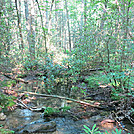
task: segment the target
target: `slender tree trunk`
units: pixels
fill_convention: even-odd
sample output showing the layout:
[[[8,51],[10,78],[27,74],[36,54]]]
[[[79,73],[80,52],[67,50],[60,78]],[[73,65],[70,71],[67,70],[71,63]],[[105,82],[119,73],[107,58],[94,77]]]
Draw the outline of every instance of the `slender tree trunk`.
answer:
[[[49,18],[48,25],[48,29],[47,42],[47,47],[51,46],[50,45],[51,35],[50,29],[51,31],[51,22],[52,10],[54,2],[54,0],[52,0],[50,10]]]
[[[43,24],[43,20],[41,12],[40,7],[38,0],[36,0],[38,7],[41,19],[41,24],[43,32],[43,36],[45,41],[45,51],[47,54],[47,47],[46,36],[46,32]]]
[[[87,0],[84,0],[84,38],[86,45],[87,43],[87,29],[86,31],[87,27]]]
[[[59,45],[57,45],[61,47],[61,43],[62,33],[61,34],[62,30],[62,25],[61,20],[62,18],[60,13],[59,18]]]
[[[3,8],[3,12],[5,17],[5,22],[4,22],[6,26],[5,29],[4,33],[6,30],[6,33],[9,35],[5,37],[6,39],[4,42],[4,47],[6,55],[7,57],[8,55],[10,50],[11,42],[10,44],[11,40],[11,35],[9,27],[10,27],[9,18],[8,20],[9,14],[8,15],[5,8]],[[5,4],[9,4],[4,1],[3,4],[4,2],[3,6],[10,6]]]
[[[26,0],[24,1],[25,5],[25,12],[26,22],[28,34],[27,35],[28,42],[30,55],[30,60],[34,60],[35,58],[35,31],[33,27],[34,23],[33,25],[34,19],[34,4],[33,0],[31,0],[31,4],[30,15],[29,13],[28,4],[28,0]]]
[[[1,58],[3,47],[3,35],[2,32],[3,34],[3,29],[0,28],[0,56]],[[0,23],[1,25],[3,21],[2,18],[3,12],[3,8],[4,4],[3,1],[0,1]]]
[[[30,21],[30,25],[31,23],[30,27],[31,35],[31,40],[30,49],[29,49],[31,53],[31,59],[35,59],[35,42],[36,44],[35,39],[35,19],[34,21],[35,15],[35,6],[34,8],[35,1],[33,0],[31,0],[31,8]]]
[[[83,22],[84,24],[83,18],[83,14],[84,14],[82,10],[81,12],[81,16],[80,23],[78,20],[79,30],[79,34],[80,32],[79,36],[79,40],[81,40],[82,42],[83,38],[83,24],[84,26]],[[79,8],[83,9],[83,5],[84,1],[82,0],[81,1],[81,7]]]
[[[65,5],[67,18],[67,22],[68,30],[69,42],[69,49],[71,53],[71,46],[72,48],[71,43],[71,37],[70,28],[69,19],[69,15],[67,5],[67,0],[65,0]]]
[[[62,31],[61,37],[62,39],[61,47],[63,48],[64,47],[63,43],[64,45],[64,34],[65,30],[64,26],[65,22],[64,17],[64,13],[62,11],[62,29],[61,27]]]
[[[21,28],[22,30],[21,25],[21,16],[20,18],[18,7],[17,0],[15,0],[15,4],[17,13],[18,25],[20,37],[21,41],[21,45],[19,47],[20,49],[24,49],[24,46],[23,39],[22,31]],[[20,5],[20,7],[21,7],[21,6]],[[20,12],[21,14],[21,11]]]
[[[58,18],[57,11],[55,11],[55,25],[56,33],[59,33],[58,32]],[[58,9],[57,2],[55,0],[55,10]],[[56,34],[55,46],[56,45],[57,47],[57,41],[58,35]]]
[[[48,35],[50,32],[51,27],[49,26],[51,26],[51,22],[52,10],[54,2],[54,0],[52,0],[51,4],[49,17],[48,28]]]
[[[127,43],[126,39],[127,41],[128,37],[129,32],[128,34],[129,19],[129,12],[130,8],[131,0],[130,0],[126,2],[124,1],[122,1],[121,5],[122,3],[122,9],[123,15],[122,20],[123,24],[122,22],[123,28],[122,30],[124,42],[123,43],[121,47],[122,47],[121,52],[122,50],[121,55],[120,60],[121,58],[120,65],[120,72],[122,72],[124,67],[126,64],[127,63],[128,63],[126,59],[127,59],[125,55],[125,48]],[[124,81],[123,83],[122,79],[120,79],[120,86],[123,90],[124,89],[124,85],[123,87]]]

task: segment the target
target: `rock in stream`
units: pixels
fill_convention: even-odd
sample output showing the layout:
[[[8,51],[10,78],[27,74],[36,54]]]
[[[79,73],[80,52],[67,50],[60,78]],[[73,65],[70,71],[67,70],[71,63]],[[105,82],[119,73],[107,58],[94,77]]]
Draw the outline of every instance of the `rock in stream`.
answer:
[[[45,133],[52,132],[56,131],[56,125],[55,121],[49,121],[45,119],[44,120],[41,116],[41,113],[39,112],[33,112],[27,109],[17,109],[8,116],[7,117],[6,126],[7,126],[12,130],[14,130],[16,134],[20,134],[35,133]]]

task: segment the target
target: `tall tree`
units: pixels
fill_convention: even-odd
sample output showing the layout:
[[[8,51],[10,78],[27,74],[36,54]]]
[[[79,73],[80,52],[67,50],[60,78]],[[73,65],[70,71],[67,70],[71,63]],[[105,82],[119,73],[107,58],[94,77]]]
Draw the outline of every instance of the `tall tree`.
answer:
[[[84,39],[87,43],[87,37],[86,39],[87,35],[87,29],[86,31],[87,27],[87,0],[84,0]]]
[[[13,9],[10,8],[10,4],[8,3],[4,0],[2,6],[3,4],[3,10],[2,8],[3,16],[2,22],[3,20],[2,25],[3,23],[3,31],[2,35],[3,35],[2,41],[4,48],[4,50],[6,54],[7,57],[8,55],[10,50],[12,38],[11,40],[11,29],[10,31],[11,27],[10,22],[11,18],[9,16],[13,13],[9,11]],[[5,7],[7,8],[4,8]]]
[[[31,8],[29,8],[28,7],[28,0],[24,0],[25,6],[25,15],[26,19],[27,31],[28,32],[27,37],[29,50],[30,56],[30,60],[36,59],[35,58],[35,36],[34,21],[34,2],[35,1],[31,0],[30,6],[31,4]],[[28,10],[30,9],[30,11]]]
[[[18,27],[19,28],[20,39],[21,39],[21,45],[19,46],[20,49],[24,49],[24,43],[23,43],[22,27],[21,27],[21,15],[19,14],[19,10],[18,10],[18,3],[17,0],[15,0],[16,11],[17,11]],[[20,4],[20,1],[19,1],[19,4]],[[19,7],[21,7],[20,5]],[[20,13],[22,12],[20,11]],[[20,9],[21,10],[21,9]]]
[[[67,20],[68,32],[69,44],[69,49],[71,53],[71,46],[72,48],[71,41],[71,36],[70,27],[69,18],[69,14],[68,9],[67,0],[65,0],[65,6],[66,10]]]
[[[50,41],[51,35],[50,37],[51,33],[50,32],[51,28],[51,24],[52,14],[52,10],[54,2],[54,0],[51,1],[50,11],[48,23],[48,29],[47,42],[47,47],[51,46],[50,45]]]
[[[43,37],[45,42],[45,51],[47,54],[47,44],[46,35],[46,31],[43,23],[43,19],[40,7],[38,0],[36,0],[38,7],[38,8],[40,15],[41,21],[41,25],[43,33]]]
[[[2,41],[3,43],[2,39],[2,34],[3,36],[2,32],[3,34],[2,30],[3,31],[0,27],[0,58],[2,54],[3,45]],[[2,26],[3,20],[2,22],[3,9],[3,1],[0,1],[0,22]]]

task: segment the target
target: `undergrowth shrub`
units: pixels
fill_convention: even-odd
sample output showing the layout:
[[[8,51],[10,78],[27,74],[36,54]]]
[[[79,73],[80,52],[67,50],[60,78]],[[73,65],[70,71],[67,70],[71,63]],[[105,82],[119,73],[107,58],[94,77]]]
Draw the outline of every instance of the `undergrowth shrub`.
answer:
[[[25,70],[29,71],[32,70],[36,70],[41,67],[41,64],[40,64],[38,59],[32,60],[31,62],[31,60],[27,58],[26,60],[25,58],[25,62],[22,64]]]
[[[16,97],[12,96],[8,96],[3,94],[4,93],[0,93],[0,106],[1,110],[0,111],[4,111],[8,109],[8,107],[13,107],[11,106],[15,105],[14,99],[15,101]]]
[[[111,134],[111,133],[114,134],[122,134],[122,130],[121,129],[117,129],[117,127],[114,132],[114,130],[110,133],[108,131],[103,132],[99,131],[99,128],[96,128],[96,124],[94,124],[91,130],[88,126],[84,125],[84,129],[83,129],[85,133],[81,133],[84,134]],[[130,134],[129,132],[128,134]]]

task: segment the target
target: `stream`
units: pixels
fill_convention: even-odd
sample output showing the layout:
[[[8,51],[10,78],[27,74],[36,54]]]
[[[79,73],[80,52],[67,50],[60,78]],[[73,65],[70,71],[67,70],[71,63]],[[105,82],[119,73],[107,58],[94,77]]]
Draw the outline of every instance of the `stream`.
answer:
[[[73,120],[69,118],[63,118],[59,117],[51,119],[51,121],[47,119],[42,119],[40,114],[38,113],[33,113],[29,110],[25,109],[21,110],[17,110],[13,113],[8,116],[7,123],[6,125],[10,127],[9,128],[14,130],[14,128],[20,127],[22,124],[25,125],[35,121],[38,122],[36,121],[43,123],[45,121],[48,123],[46,124],[51,126],[50,127],[49,129],[45,129],[49,132],[42,132],[44,133],[61,134],[78,134],[82,133],[83,125],[93,126],[92,125],[94,124],[94,120],[98,118],[102,118],[98,115],[99,116],[95,116],[89,119],[84,119],[76,121]],[[34,130],[29,130],[32,128],[30,127],[26,127],[22,129],[24,130],[23,131],[21,130],[15,132],[19,134],[22,133],[30,133]],[[53,129],[53,126],[52,122],[55,122],[56,124],[56,129]],[[17,114],[17,112],[20,112],[20,114]],[[33,128],[31,129],[36,129],[34,128]]]
[[[41,112],[34,112],[28,109],[26,109],[19,107],[21,108],[17,108],[15,111],[4,113],[8,116],[7,117],[5,121],[0,121],[0,125],[1,124],[5,125],[8,128],[15,131],[16,134],[34,133],[53,134],[80,134],[84,133],[83,129],[83,125],[90,127],[88,128],[92,128],[94,124],[97,124],[97,126],[102,133],[106,130],[110,133],[113,129],[113,128],[103,128],[99,126],[100,122],[104,119],[107,119],[108,115],[108,112],[102,110],[94,109],[95,108],[89,109],[88,115],[83,116],[83,114],[81,119],[76,119],[68,116],[62,117],[45,117],[43,113]],[[35,108],[48,107],[57,108],[66,106],[70,106],[73,110],[68,112],[78,114],[84,112],[82,107],[80,105],[73,102],[68,101],[56,98],[42,97],[36,97],[36,99],[27,104],[30,107],[37,107]],[[21,83],[20,85],[26,90],[24,91],[28,91],[35,90],[31,92],[35,92],[37,86],[39,86],[39,82],[38,84],[34,81],[32,81],[28,83],[30,84],[25,85]],[[65,90],[72,90],[70,89],[66,89],[66,86],[61,85],[63,86],[58,86],[55,90],[55,95],[56,93],[59,95],[64,96]],[[132,132],[132,134],[134,133],[134,128],[128,121],[124,121],[122,126],[126,128]],[[38,93],[42,93],[42,89],[38,89]],[[75,96],[77,94],[79,98],[79,93],[75,92]],[[127,134],[124,130],[121,134]],[[78,111],[78,107],[83,110]],[[116,126],[117,125],[114,125],[115,130]],[[72,95],[71,98],[74,94],[70,94]]]
[[[88,119],[74,120],[73,118],[67,117],[57,117],[51,118],[47,117],[43,117],[43,113],[39,112],[33,112],[27,109],[17,109],[13,112],[8,113],[6,121],[4,122],[6,126],[12,130],[13,130],[17,133],[15,134],[30,133],[36,132],[36,133],[57,134],[80,134],[84,131],[82,129],[84,128],[83,125],[87,125],[87,126],[91,127],[94,125],[95,121],[100,120],[103,118],[99,114],[95,116],[93,116]],[[37,125],[38,123],[42,124],[46,123],[41,129],[43,130],[45,131],[41,132],[40,130],[37,131],[36,128],[36,127],[40,128],[38,127],[40,126],[35,126],[31,127],[30,124],[35,124]],[[39,100],[37,101],[35,102],[39,104]],[[47,125],[47,127],[45,127],[45,130],[44,129],[44,126]],[[42,102],[44,101],[40,101],[40,103]],[[55,123],[56,125],[56,126],[54,125]],[[2,123],[1,121],[0,123]]]
[[[83,125],[85,125],[91,128],[95,124],[99,124],[101,120],[103,120],[105,117],[106,116],[102,116],[99,112],[95,115],[91,115],[90,118],[88,118],[76,120],[73,118],[66,116],[68,117],[44,117],[42,112],[33,112],[27,109],[21,109],[17,108],[14,112],[10,112],[8,113],[6,121],[4,122],[6,126],[12,130],[13,130],[17,133],[16,134],[34,133],[51,134],[81,134],[84,132],[83,129],[84,128]],[[50,107],[56,105],[57,103],[58,107],[60,104],[62,107],[63,103],[60,99],[48,98],[38,98],[32,102],[31,102],[29,106],[42,106],[46,105]],[[100,128],[101,132],[103,132],[107,129],[110,133],[112,130],[113,129],[105,128]],[[76,106],[76,104],[72,103],[68,105]],[[126,134],[128,133],[122,132],[122,134]],[[130,128],[132,127],[131,125]],[[1,125],[1,121],[0,123]],[[114,127],[116,127],[115,125]],[[53,102],[55,103],[52,103]],[[43,126],[40,126],[41,125]]]

